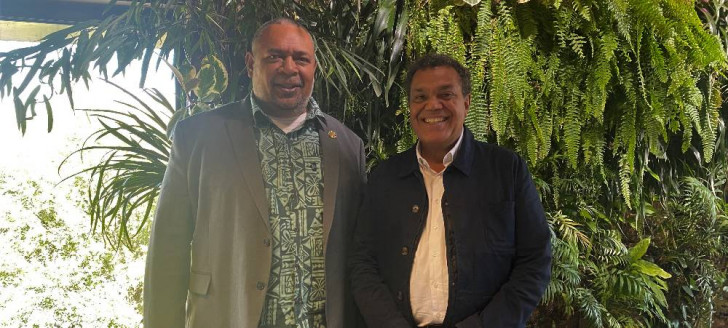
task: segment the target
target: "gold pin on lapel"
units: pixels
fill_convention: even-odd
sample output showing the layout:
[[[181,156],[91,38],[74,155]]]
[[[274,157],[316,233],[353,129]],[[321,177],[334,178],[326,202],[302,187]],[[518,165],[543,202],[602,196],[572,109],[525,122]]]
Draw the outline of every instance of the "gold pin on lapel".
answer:
[[[331,130],[328,133],[329,137],[333,139],[336,139],[337,137],[337,135],[335,131]]]

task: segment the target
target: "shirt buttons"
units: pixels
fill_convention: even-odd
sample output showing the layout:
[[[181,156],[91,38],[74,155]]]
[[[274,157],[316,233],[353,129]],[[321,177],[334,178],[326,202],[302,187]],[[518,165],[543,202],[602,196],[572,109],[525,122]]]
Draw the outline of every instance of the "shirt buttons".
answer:
[[[264,283],[260,281],[258,282],[257,283],[256,288],[259,290],[263,290],[265,287],[265,283]]]
[[[263,244],[267,247],[269,247],[271,243],[270,244],[270,239],[267,238],[263,240]]]
[[[409,252],[408,247],[405,246],[401,248],[401,255],[404,256],[408,255]]]
[[[414,213],[418,213],[420,209],[418,205],[417,206],[416,204],[412,206],[412,212]]]
[[[403,292],[402,291],[398,291],[397,294],[397,298],[400,302],[401,301],[404,299],[403,294]]]

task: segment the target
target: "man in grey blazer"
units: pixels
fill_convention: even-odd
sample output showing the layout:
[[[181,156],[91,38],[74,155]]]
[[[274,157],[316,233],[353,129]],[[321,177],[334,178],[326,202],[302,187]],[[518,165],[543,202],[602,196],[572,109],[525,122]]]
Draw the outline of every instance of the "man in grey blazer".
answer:
[[[305,28],[292,20],[278,19],[264,24],[254,35],[251,52],[246,55],[246,66],[252,81],[252,94],[244,100],[181,121],[175,129],[174,140],[158,203],[148,251],[144,290],[144,323],[146,327],[271,327],[342,328],[353,327],[356,313],[346,276],[346,258],[361,190],[366,178],[362,140],[332,117],[323,113],[311,96],[316,66],[313,39]]]

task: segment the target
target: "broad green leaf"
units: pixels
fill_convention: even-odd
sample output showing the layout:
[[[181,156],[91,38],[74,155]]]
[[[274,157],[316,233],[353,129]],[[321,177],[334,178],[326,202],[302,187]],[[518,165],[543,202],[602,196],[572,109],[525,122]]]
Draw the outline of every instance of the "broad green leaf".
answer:
[[[650,244],[650,238],[647,238],[640,240],[636,245],[629,249],[629,256],[631,260],[631,262],[635,262],[643,257],[647,250]]]
[[[198,74],[199,83],[193,90],[197,96],[197,97],[201,99],[206,98],[207,95],[214,92],[215,80],[216,75],[215,68],[211,65],[207,64],[202,66],[201,67]]]
[[[197,77],[198,73],[196,68],[194,66],[187,64],[183,64],[179,70],[180,76],[178,76],[178,80],[180,84],[186,92],[192,91],[196,87],[198,82]],[[192,81],[195,80],[194,84]]]
[[[217,57],[211,55],[204,58],[202,64],[205,65],[210,65],[210,67],[214,69],[214,80],[215,82],[212,89],[220,95],[227,88],[228,84],[228,73],[224,65]]]
[[[661,278],[666,279],[673,277],[671,274],[665,271],[657,265],[651,262],[639,259],[633,264],[639,271],[650,276],[657,276]]]

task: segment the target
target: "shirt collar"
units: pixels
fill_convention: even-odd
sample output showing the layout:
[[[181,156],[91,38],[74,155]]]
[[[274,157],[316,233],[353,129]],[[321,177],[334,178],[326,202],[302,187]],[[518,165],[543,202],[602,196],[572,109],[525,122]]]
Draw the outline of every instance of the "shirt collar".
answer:
[[[254,122],[256,126],[260,127],[263,122],[270,123],[269,115],[266,114],[259,105],[257,101],[255,96],[251,93],[250,99]],[[319,118],[323,119],[324,117],[323,113],[320,108],[318,104],[313,97],[310,97],[307,107],[306,116],[306,120],[307,122],[315,118]]]
[[[456,143],[445,155],[442,162],[446,169],[453,162],[462,142],[464,133],[464,128]],[[431,169],[427,160],[422,157],[420,150],[421,146],[418,140],[416,147],[416,154],[417,160],[421,168]]]

